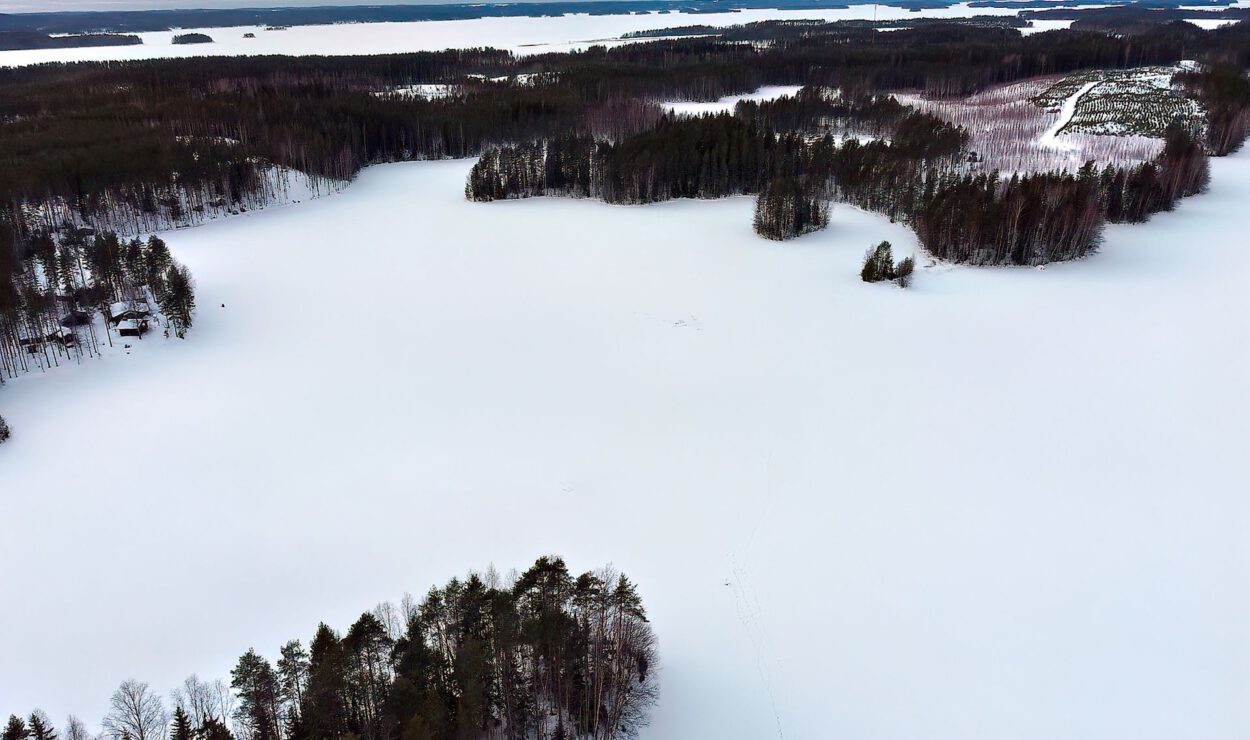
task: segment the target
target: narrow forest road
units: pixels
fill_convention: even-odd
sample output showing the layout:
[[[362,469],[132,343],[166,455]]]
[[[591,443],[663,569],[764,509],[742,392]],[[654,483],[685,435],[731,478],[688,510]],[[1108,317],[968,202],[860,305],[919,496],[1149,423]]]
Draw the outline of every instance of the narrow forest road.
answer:
[[[1061,142],[1057,138],[1060,132],[1072,119],[1081,98],[1093,88],[1099,85],[1101,81],[1088,82],[1079,90],[1065,101],[1060,111],[1059,117],[1053,126],[1044,133],[1038,143],[1043,147],[1059,149],[1072,148],[1071,143]]]

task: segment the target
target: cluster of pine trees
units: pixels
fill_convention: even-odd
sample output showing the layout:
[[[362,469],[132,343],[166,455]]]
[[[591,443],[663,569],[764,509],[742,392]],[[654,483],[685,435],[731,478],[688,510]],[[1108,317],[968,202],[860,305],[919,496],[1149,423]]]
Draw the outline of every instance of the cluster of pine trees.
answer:
[[[866,253],[860,275],[861,279],[865,282],[872,282],[895,281],[901,288],[909,287],[914,269],[914,259],[909,256],[895,264],[893,257],[892,246],[889,241],[882,241],[877,245],[868,249]]]
[[[1103,221],[1097,178],[1044,174],[1014,176],[1004,183],[995,175],[944,176],[934,188],[926,190],[914,215],[913,225],[922,243],[931,254],[943,260],[976,265],[1034,265],[1079,258],[1093,251],[1099,243]]]
[[[1116,223],[1142,223],[1155,213],[1171,210],[1179,199],[1198,194],[1209,182],[1209,167],[1205,151],[1182,126],[1174,125],[1167,131],[1164,149],[1155,161],[1144,163],[1128,169],[1107,167],[1101,174],[1102,203],[1107,220]]]
[[[1215,156],[1223,156],[1238,149],[1250,133],[1250,82],[1243,69],[1249,58],[1241,64],[1222,61],[1208,66],[1200,71],[1183,73],[1177,76],[1178,81],[1190,88],[1202,103],[1207,112],[1207,146]],[[1243,55],[1250,55],[1250,37],[1245,44]],[[1248,25],[1244,22],[1238,25]]]
[[[791,176],[783,176],[773,179],[756,199],[753,223],[756,233],[768,239],[780,241],[825,228],[829,224],[830,204],[822,186],[815,186],[810,179]]]
[[[778,134],[735,116],[721,114],[696,117],[662,117],[653,128],[616,142],[569,135],[548,140],[487,150],[470,172],[466,189],[467,198],[478,201],[546,195],[599,198],[610,203],[651,203],[677,198],[713,198],[761,191],[774,177],[802,173],[808,160],[808,146],[797,134]]]
[[[1209,178],[1205,151],[1182,125],[1169,128],[1164,149],[1156,160],[1127,169],[1109,166],[1099,174],[1091,162],[1076,175],[1057,172],[1033,173],[1004,179],[995,174],[969,174],[966,170],[968,133],[961,128],[887,99],[866,97],[847,103],[805,89],[790,101],[737,106],[734,114],[660,119],[654,128],[616,142],[574,136],[488,150],[470,172],[466,189],[468,198],[481,201],[539,195],[593,196],[613,203],[646,203],[681,197],[706,198],[757,193],[755,231],[769,239],[786,239],[826,226],[830,198],[841,200],[912,224],[928,252],[942,259],[961,263],[1034,265],[1082,257],[1098,247],[1104,220],[1136,222],[1172,207],[1178,199],[1200,192]],[[812,127],[831,128],[871,127],[888,137],[863,143],[851,138],[838,146],[831,135],[813,136]],[[774,132],[772,122],[799,127],[799,131]]]
[[[131,333],[141,338],[148,321],[160,322],[155,309],[163,316],[166,333],[182,338],[193,321],[195,309],[194,285],[189,270],[172,258],[164,241],[157,237],[123,239],[113,232],[94,233],[67,224],[56,231],[39,231],[17,239],[13,228],[0,228],[0,383],[20,373],[98,356],[102,346]],[[123,315],[134,324],[119,322]]]
[[[241,655],[228,681],[208,682],[192,676],[172,694],[173,712],[147,684],[127,680],[114,692],[101,739],[124,740],[601,740],[632,737],[647,723],[649,709],[658,697],[656,641],[635,586],[627,577],[608,568],[573,576],[559,557],[542,557],[507,584],[492,571],[483,576],[473,574],[430,590],[420,603],[407,597],[398,608],[386,603],[364,614],[343,635],[321,623],[307,646],[297,639],[284,644],[274,664],[252,649]],[[14,716],[1,740],[58,738],[46,716],[37,711],[27,719]],[[71,718],[65,740],[88,740],[81,721]]]
[[[50,719],[42,711],[36,710],[25,718],[11,715],[0,734],[0,740],[58,740],[59,736]]]

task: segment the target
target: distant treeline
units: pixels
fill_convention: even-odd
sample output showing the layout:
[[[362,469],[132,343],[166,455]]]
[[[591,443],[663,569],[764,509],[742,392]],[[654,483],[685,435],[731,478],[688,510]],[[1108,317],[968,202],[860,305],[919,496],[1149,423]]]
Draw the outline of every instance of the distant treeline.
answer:
[[[139,36],[103,33],[91,34],[80,34],[65,36],[51,36],[44,33],[21,31],[0,32],[0,51],[13,50],[48,49],[108,46],[138,45],[143,43]]]
[[[666,155],[652,147],[677,146],[663,130],[662,110],[652,101],[666,99],[708,100],[770,84],[800,84],[841,93],[825,100],[812,93],[795,106],[762,104],[741,114],[761,132],[766,126],[779,136],[817,130],[821,121],[880,116],[893,128],[897,111],[849,111],[841,101],[861,101],[880,91],[909,88],[935,95],[961,94],[1020,78],[1090,68],[1165,64],[1192,57],[1228,64],[1228,75],[1197,74],[1190,87],[1212,105],[1216,153],[1230,150],[1244,136],[1246,103],[1238,85],[1250,40],[1249,24],[1209,31],[1173,23],[1130,38],[1059,30],[1021,38],[1015,30],[972,24],[934,23],[887,33],[849,25],[777,23],[746,26],[742,32],[773,40],[764,45],[709,38],[683,38],[518,58],[504,51],[479,49],[371,57],[253,57],[56,65],[0,70],[0,218],[20,239],[68,221],[134,233],[202,218],[206,210],[263,205],[271,195],[274,167],[299,170],[315,178],[344,181],[370,163],[412,159],[474,156],[494,147],[557,141],[592,141],[682,173],[684,183],[659,173],[647,180],[626,164],[598,175],[601,197],[654,199],[691,191],[688,154]],[[709,192],[757,192],[778,173],[766,157],[759,172],[694,173]],[[449,85],[450,94],[432,99],[377,94],[416,83]],[[947,143],[918,139],[910,143],[912,158],[928,159],[927,146],[945,151]],[[752,151],[775,146],[758,140]]]
[[[924,17],[892,20],[850,20],[826,21],[805,19],[761,21],[727,26],[714,26],[701,24],[644,30],[622,34],[621,39],[654,39],[690,36],[712,36],[731,41],[758,41],[791,40],[817,34],[826,34],[840,30],[889,29],[903,29],[958,26],[973,27],[1026,28],[1030,23],[1017,16],[983,16],[979,17],[953,19]]]
[[[569,14],[614,15],[657,12],[716,13],[749,8],[786,9],[834,9],[869,3],[863,0],[548,0],[536,2],[502,3],[397,4],[365,6],[331,6],[256,8],[199,8],[110,11],[58,11],[12,14],[0,14],[0,30],[32,30],[53,33],[82,33],[95,31],[132,32],[171,30],[177,28],[201,28],[247,26],[283,26],[469,19],[487,17],[537,17]],[[951,0],[892,0],[882,5],[912,9],[949,7]]]
[[[457,579],[430,590],[420,603],[408,597],[397,607],[386,602],[363,614],[343,635],[321,623],[307,645],[296,639],[281,646],[275,663],[250,649],[239,658],[229,681],[206,682],[193,675],[173,692],[172,712],[147,683],[126,680],[113,695],[101,737],[149,740],[611,740],[633,737],[647,724],[649,710],[658,697],[656,640],[637,589],[627,577],[608,568],[573,576],[559,557],[541,557],[531,568],[505,582],[494,572]],[[3,740],[60,738],[47,715],[37,709],[26,717],[10,716]],[[65,726],[65,740],[88,740],[84,722],[71,716]]]
[[[346,179],[368,163],[395,159],[475,155],[485,146],[573,133],[615,136],[636,133],[659,117],[645,102],[656,99],[707,100],[769,84],[801,84],[842,89],[850,95],[910,87],[934,94],[966,93],[999,82],[1078,69],[1171,63],[1209,48],[1212,54],[1244,39],[1225,33],[1169,29],[1128,40],[1097,34],[1058,32],[1022,37],[1010,29],[952,25],[934,25],[888,33],[832,26],[762,47],[711,39],[681,39],[520,58],[495,50],[469,50],[372,57],[261,57],[90,63],[0,70],[0,194],[29,198],[55,194],[89,198],[108,188],[166,187],[171,169],[192,181],[221,178],[230,167],[260,158],[317,176]],[[371,93],[421,82],[459,85],[457,94],[435,100],[381,98]],[[555,84],[529,85],[479,79],[548,72]],[[206,148],[223,139],[240,143],[233,153]]]

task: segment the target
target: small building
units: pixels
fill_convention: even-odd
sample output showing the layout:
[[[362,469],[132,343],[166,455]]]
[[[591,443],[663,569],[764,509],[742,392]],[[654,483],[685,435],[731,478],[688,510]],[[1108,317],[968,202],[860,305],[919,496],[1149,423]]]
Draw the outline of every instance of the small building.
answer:
[[[67,327],[82,326],[91,323],[91,313],[87,311],[77,309],[73,309],[60,319],[60,326]]]
[[[64,346],[76,343],[76,336],[71,329],[63,327],[57,327],[47,333],[45,337],[46,341],[58,343]]]
[[[115,324],[124,320],[137,320],[146,319],[151,315],[151,311],[147,303],[142,301],[121,301],[112,304],[109,309],[110,319]]]
[[[146,318],[135,319],[127,318],[118,322],[116,327],[119,335],[124,337],[129,336],[140,337],[148,331],[148,322]]]
[[[43,349],[44,343],[44,339],[38,336],[19,336],[18,341],[19,345],[24,348],[28,354],[39,354]]]

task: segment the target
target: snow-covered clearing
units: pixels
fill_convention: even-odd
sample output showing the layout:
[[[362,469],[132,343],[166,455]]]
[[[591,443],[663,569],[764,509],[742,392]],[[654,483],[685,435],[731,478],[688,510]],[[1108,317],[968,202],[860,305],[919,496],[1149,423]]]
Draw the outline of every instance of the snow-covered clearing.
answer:
[[[375,91],[374,95],[378,97],[414,98],[432,100],[447,97],[455,93],[459,86],[446,84],[414,84],[410,85],[397,86],[391,89]]]
[[[916,10],[867,4],[838,9],[812,9],[794,10],[752,9],[720,13],[644,13],[625,15],[598,15],[576,14],[547,17],[501,17],[464,20],[296,26],[277,31],[253,26],[140,33],[143,44],[134,46],[5,51],[0,52],[0,66],[16,66],[57,61],[96,61],[198,56],[229,56],[273,54],[301,55],[383,54],[489,45],[523,54],[581,49],[596,44],[610,45],[631,42],[620,38],[625,33],[693,25],[725,26],[767,20],[893,20],[932,17],[1015,16],[1020,8],[980,8],[961,3],[948,7]],[[215,39],[212,44],[172,45],[175,33],[203,32]],[[243,38],[249,32],[256,38]]]
[[[801,90],[803,86],[764,86],[751,93],[726,96],[712,102],[670,101],[660,103],[661,107],[674,114],[695,116],[707,114],[732,113],[738,101],[768,101],[783,97],[792,97]]]
[[[1132,166],[1156,158],[1164,144],[1157,136],[1127,135],[1127,131],[1152,131],[1140,122],[1166,119],[1165,113],[1190,102],[1168,93],[1168,84],[1156,88],[1153,81],[1170,68],[1150,67],[1116,73],[1088,72],[1064,76],[1034,78],[993,87],[963,98],[929,98],[913,93],[894,93],[899,101],[963,127],[970,133],[969,148],[979,156],[970,169],[1003,174],[1060,170],[1074,172],[1091,159],[1100,165]],[[1138,94],[1124,101],[1127,94],[1138,89]],[[1146,95],[1139,88],[1149,88]]]
[[[647,738],[1043,739],[1244,740],[1250,717],[1250,477],[1244,458],[1250,439],[1250,303],[1245,203],[1250,201],[1250,152],[1213,162],[1213,190],[1142,226],[1110,228],[1101,255],[1044,269],[923,269],[911,290],[858,282],[863,249],[884,238],[908,252],[915,242],[902,225],[840,206],[829,229],[780,246],[752,235],[750,198],[628,207],[555,199],[476,204],[463,200],[465,160],[371,167],[343,194],[166,234],[172,251],[195,272],[201,313],[187,341],[145,341],[132,353],[17,381],[0,391],[0,406],[15,434],[0,450],[0,588],[10,608],[1,609],[0,715],[37,706],[97,721],[115,684],[133,675],[165,691],[191,672],[219,678],[250,645],[268,653],[326,620],[341,628],[377,601],[424,589],[472,566],[524,566],[541,552],[561,552],[575,570],[611,561],[638,580],[662,645],[662,698]]]
[[[1068,141],[1061,141],[1058,137],[1060,132],[1071,120],[1082,97],[1100,83],[1096,81],[1092,81],[1084,84],[1081,88],[1065,100],[1059,111],[1059,115],[1055,122],[1039,139],[1039,145],[1046,148],[1062,149],[1067,150],[1075,147]]]

